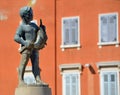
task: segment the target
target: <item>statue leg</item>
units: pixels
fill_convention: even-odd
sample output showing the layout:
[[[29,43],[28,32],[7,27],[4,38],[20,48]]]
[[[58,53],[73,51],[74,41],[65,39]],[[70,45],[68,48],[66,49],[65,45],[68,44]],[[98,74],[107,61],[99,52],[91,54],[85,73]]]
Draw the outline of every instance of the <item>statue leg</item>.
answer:
[[[32,66],[32,71],[34,75],[35,78],[39,77],[40,80],[40,75],[39,62],[39,54],[37,50],[33,50],[31,56],[30,55]]]
[[[25,84],[24,81],[23,77],[24,78],[25,69],[29,59],[30,55],[25,53],[23,53],[21,57],[20,66],[19,64],[18,73],[19,81],[19,85]]]
[[[39,86],[40,85],[48,86],[48,84],[42,81],[40,75],[39,61],[39,52],[36,50],[35,49],[32,53],[31,57],[29,58],[31,58],[32,66],[32,71],[36,80],[36,82]]]

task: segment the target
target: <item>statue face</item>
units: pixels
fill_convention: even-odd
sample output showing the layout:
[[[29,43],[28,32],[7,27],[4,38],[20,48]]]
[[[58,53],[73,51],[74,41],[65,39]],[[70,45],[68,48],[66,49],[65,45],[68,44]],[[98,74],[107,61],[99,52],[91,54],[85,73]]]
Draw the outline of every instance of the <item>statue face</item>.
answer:
[[[32,19],[33,21],[33,11],[31,7],[25,6],[26,7],[22,7],[20,10],[20,15],[22,19],[25,23],[29,23]]]
[[[23,20],[28,23],[29,22],[32,20],[33,20],[33,12],[31,8],[28,12],[27,10],[26,12],[23,16]]]

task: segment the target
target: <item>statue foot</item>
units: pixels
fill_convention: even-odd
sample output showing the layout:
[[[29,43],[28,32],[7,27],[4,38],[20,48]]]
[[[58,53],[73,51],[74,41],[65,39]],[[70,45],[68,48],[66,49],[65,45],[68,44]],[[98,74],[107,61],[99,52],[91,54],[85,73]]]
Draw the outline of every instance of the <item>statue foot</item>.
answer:
[[[43,86],[44,87],[48,87],[49,85],[41,80],[40,76],[38,76],[34,79],[36,79],[36,85]]]
[[[36,84],[41,86],[48,87],[49,85],[41,80],[37,80],[36,83]]]

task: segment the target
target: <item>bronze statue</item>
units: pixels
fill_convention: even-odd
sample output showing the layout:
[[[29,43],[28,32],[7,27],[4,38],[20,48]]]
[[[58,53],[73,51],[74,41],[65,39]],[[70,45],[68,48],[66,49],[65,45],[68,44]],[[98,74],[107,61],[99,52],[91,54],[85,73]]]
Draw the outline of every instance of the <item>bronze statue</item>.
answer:
[[[32,71],[34,76],[36,80],[36,83],[42,85],[48,85],[42,81],[40,77],[39,59],[39,50],[44,48],[46,44],[47,39],[46,30],[45,26],[42,24],[42,20],[40,20],[40,26],[38,27],[35,23],[31,22],[33,19],[33,11],[31,7],[27,6],[20,8],[20,16],[22,20],[22,22],[17,29],[14,39],[17,43],[21,44],[20,52],[21,54],[21,59],[20,64],[18,68],[19,85],[23,85],[25,84],[24,81],[23,77],[24,75],[26,66],[30,57],[32,65]]]

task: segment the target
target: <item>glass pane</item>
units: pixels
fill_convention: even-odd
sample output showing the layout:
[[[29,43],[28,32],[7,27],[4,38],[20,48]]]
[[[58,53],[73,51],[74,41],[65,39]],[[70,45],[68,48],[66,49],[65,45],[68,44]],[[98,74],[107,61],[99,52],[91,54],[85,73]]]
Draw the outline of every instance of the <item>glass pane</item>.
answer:
[[[69,84],[70,84],[70,76],[66,75],[66,83]]]
[[[115,88],[115,83],[110,83],[110,95],[117,95],[116,92],[117,90]]]
[[[68,74],[66,75],[65,76],[65,90],[66,94],[64,95],[70,95],[70,75]]]
[[[63,36],[64,40],[63,38],[64,41],[65,46],[67,44],[69,44],[69,31],[70,33],[69,28],[69,18],[67,21],[67,19],[63,21],[63,35],[64,37]]]
[[[116,24],[116,16],[109,16],[108,20],[109,18],[108,22],[109,20],[109,25],[108,29],[109,35],[108,34],[109,40],[109,42],[112,42],[117,40],[116,36],[117,38],[117,33],[116,29],[117,31],[116,27],[117,29]]]
[[[69,44],[69,29],[67,29],[65,30],[64,39],[65,39],[64,42],[65,44]]]
[[[75,28],[72,28],[72,32],[71,30],[72,34],[72,42],[75,43],[76,42],[75,39]]]
[[[78,82],[77,77],[79,75],[75,74],[71,76],[72,82],[72,95],[77,95],[78,91],[77,93],[78,89],[78,85],[77,82],[78,84],[77,80]]]
[[[77,44],[78,42],[78,20],[79,19],[75,18],[71,20],[71,30],[70,28],[71,32],[71,44]]]
[[[73,74],[69,73],[71,74],[66,74],[64,75],[65,77],[64,76],[65,80],[65,95],[78,95],[79,91],[78,93],[79,89],[78,84],[79,86],[78,82],[79,84],[78,79],[78,74]]]
[[[117,92],[118,87],[117,86],[117,72],[104,72],[102,73],[103,75],[103,84],[102,82],[103,86],[102,88],[103,92],[103,95],[118,95]]]
[[[108,17],[107,16],[103,16],[102,18],[101,16],[101,42],[107,42],[108,40]]]
[[[72,90],[71,88],[72,92],[71,95],[77,95],[77,90],[76,85],[72,85]]]
[[[117,88],[118,90],[117,83],[117,73],[115,72],[113,73],[111,73],[110,76],[110,91],[111,95],[117,95]]]
[[[64,38],[63,36],[64,40],[63,38],[64,42],[64,45],[68,45],[77,44],[78,42],[78,18],[71,18],[67,19],[64,19],[63,24],[63,34]]]
[[[76,83],[76,76],[74,75],[70,77],[72,78],[72,83]]]
[[[104,83],[104,95],[109,95],[108,92],[109,91],[108,88],[108,83]]]
[[[115,76],[116,75],[112,74],[110,80],[111,78],[111,82],[114,82],[115,80]]]
[[[107,15],[101,16],[101,20],[100,18],[101,22],[101,32],[100,30],[101,34],[101,42],[113,42],[117,41],[117,17],[115,13],[115,15],[113,14],[109,14],[111,15]]]
[[[69,84],[67,85],[66,86],[66,94],[64,95],[71,95],[70,92],[70,84]]]
[[[108,75],[104,75],[104,82],[108,82]]]

